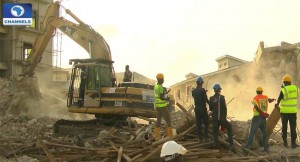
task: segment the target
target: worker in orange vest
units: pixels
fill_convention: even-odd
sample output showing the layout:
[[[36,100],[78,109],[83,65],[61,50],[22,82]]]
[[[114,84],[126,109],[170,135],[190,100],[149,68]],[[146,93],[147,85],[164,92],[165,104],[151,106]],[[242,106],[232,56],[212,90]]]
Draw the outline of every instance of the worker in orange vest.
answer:
[[[248,149],[250,149],[251,146],[253,141],[254,136],[259,128],[261,129],[262,134],[263,138],[262,141],[264,149],[264,151],[268,152],[268,142],[267,135],[266,118],[268,118],[269,114],[267,113],[268,109],[268,103],[270,103],[274,101],[276,99],[272,99],[268,98],[268,96],[262,94],[263,92],[263,88],[261,87],[257,87],[256,90],[257,95],[253,98],[252,103],[254,107],[253,108],[253,118],[252,118],[250,130],[246,144],[244,147]]]

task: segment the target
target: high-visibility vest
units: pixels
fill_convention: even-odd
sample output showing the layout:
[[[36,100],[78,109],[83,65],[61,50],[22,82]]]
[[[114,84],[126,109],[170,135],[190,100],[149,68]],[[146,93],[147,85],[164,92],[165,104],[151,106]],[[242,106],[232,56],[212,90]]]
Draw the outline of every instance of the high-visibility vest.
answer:
[[[259,94],[255,96],[252,102],[253,105],[255,106],[255,105],[264,112],[267,113],[268,109],[268,97],[264,95],[260,94]],[[259,112],[255,109],[257,108],[253,107],[253,114],[254,116],[258,116],[259,114]]]
[[[280,102],[280,113],[296,113],[297,111],[297,102],[299,90],[297,86],[293,85],[287,85],[282,88],[281,91],[283,93],[283,97]]]
[[[161,94],[165,93],[164,92],[164,89],[162,85],[161,84],[157,84],[154,86],[155,102],[155,107],[158,108],[167,107],[167,101],[165,100],[163,100],[160,98]]]

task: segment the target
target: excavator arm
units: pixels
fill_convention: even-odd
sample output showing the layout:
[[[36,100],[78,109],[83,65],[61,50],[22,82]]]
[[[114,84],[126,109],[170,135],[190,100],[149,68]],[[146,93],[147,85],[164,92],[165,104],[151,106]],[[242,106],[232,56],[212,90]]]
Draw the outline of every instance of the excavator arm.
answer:
[[[28,58],[29,66],[26,67],[25,71],[25,75],[29,76],[33,76],[36,67],[40,62],[42,60],[42,56],[48,43],[52,37],[55,30],[59,29],[87,51],[93,59],[101,59],[109,61],[112,61],[111,54],[109,46],[102,36],[91,27],[84,23],[69,10],[65,9],[67,14],[74,18],[79,24],[74,23],[63,18],[59,16],[59,9],[60,5],[58,1],[49,6],[47,11],[43,22],[41,25],[41,31],[34,42],[32,50]],[[112,75],[114,75],[114,71],[112,68]]]

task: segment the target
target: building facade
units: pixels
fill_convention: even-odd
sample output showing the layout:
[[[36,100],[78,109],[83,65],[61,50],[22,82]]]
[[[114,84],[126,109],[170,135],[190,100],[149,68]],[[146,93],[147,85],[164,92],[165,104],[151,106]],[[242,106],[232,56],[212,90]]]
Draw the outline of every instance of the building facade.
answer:
[[[225,55],[216,59],[218,66],[218,71],[213,72],[201,75],[195,75],[197,74],[190,73],[185,76],[186,78],[187,79],[176,84],[171,86],[171,92],[175,97],[176,102],[182,103],[184,105],[188,108],[192,106],[194,102],[191,91],[196,87],[196,80],[198,76],[201,76],[204,80],[203,88],[207,89],[208,91],[207,93],[209,97],[209,95],[213,95],[213,91],[212,88],[215,83],[221,84],[221,86],[225,86],[230,82],[234,84],[238,84],[244,80],[245,76],[252,71],[245,72],[248,71],[245,69],[251,68],[252,64],[248,62],[229,55]],[[244,73],[240,73],[239,70],[240,70],[243,69]]]
[[[193,107],[194,101],[191,93],[192,89],[196,87],[196,78],[199,76],[203,77],[204,81],[203,87],[207,90],[208,97],[214,95],[213,86],[216,83],[220,84],[222,88],[222,94],[225,95],[229,110],[228,115],[242,120],[251,118],[252,112],[252,106],[251,101],[256,94],[256,87],[262,86],[264,90],[264,94],[268,95],[271,98],[278,98],[282,82],[282,77],[287,74],[292,75],[292,84],[300,86],[300,43],[292,44],[281,42],[280,46],[266,47],[264,42],[260,42],[254,56],[254,60],[249,62],[227,55],[222,56],[216,59],[218,66],[218,70],[210,73],[197,75],[190,73],[186,75],[186,79],[171,86],[171,93],[175,96],[175,100],[188,109]],[[273,110],[273,105],[270,105],[269,111]]]
[[[35,40],[38,34],[42,32],[39,27],[43,19],[48,7],[52,2],[52,0],[14,0],[16,1],[8,0],[0,0],[1,7],[3,3],[32,3],[32,8],[33,22],[31,26],[2,26],[2,13],[0,13],[1,20],[0,31],[0,77],[7,78],[18,75],[23,73],[26,63],[32,49]],[[50,41],[47,46],[45,50],[41,61],[36,69],[35,74],[40,78],[48,81],[52,79],[52,41]]]

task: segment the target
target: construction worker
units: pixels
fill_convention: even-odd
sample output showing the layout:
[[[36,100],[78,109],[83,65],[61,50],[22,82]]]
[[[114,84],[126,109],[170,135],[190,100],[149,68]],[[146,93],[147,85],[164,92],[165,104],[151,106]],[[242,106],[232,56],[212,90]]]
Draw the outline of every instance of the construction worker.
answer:
[[[183,162],[182,156],[187,153],[187,150],[181,145],[172,140],[164,143],[162,147],[160,157],[164,158],[164,161],[169,162]]]
[[[227,108],[225,98],[224,96],[220,94],[222,89],[220,85],[219,84],[215,84],[213,87],[215,93],[214,95],[210,97],[209,108],[212,113],[213,131],[214,144],[214,148],[218,149],[219,148],[218,135],[219,131],[219,127],[222,126],[226,128],[229,142],[230,148],[231,149],[233,149],[233,140],[232,129],[231,125],[227,120]]]
[[[131,82],[132,80],[132,73],[129,69],[129,65],[126,65],[124,75],[123,82]]]
[[[167,108],[168,104],[167,103],[167,99],[166,95],[169,91],[166,92],[162,84],[164,83],[164,76],[162,73],[158,73],[156,76],[157,80],[157,85],[156,83],[154,87],[155,101],[155,106],[157,113],[157,120],[156,127],[154,130],[155,138],[157,142],[160,138],[160,132],[161,118],[163,117],[166,122],[167,126],[166,130],[166,134],[168,137],[172,137],[173,135],[173,130],[171,126],[171,119],[170,114]]]
[[[196,124],[196,130],[198,137],[198,142],[204,142],[209,141],[208,134],[208,124],[209,126],[208,118],[208,114],[207,110],[206,103],[209,103],[206,92],[207,91],[203,88],[202,87],[204,82],[202,77],[201,76],[197,78],[196,82],[197,86],[196,88],[192,90],[192,95],[194,99],[195,106],[195,110]],[[204,131],[202,131],[202,122],[204,126]]]
[[[256,89],[256,93],[257,95],[253,98],[252,103],[254,107],[253,108],[253,118],[252,118],[250,130],[247,141],[245,145],[245,148],[250,149],[251,146],[253,141],[254,136],[259,128],[261,129],[263,140],[262,138],[262,142],[264,149],[264,151],[268,152],[268,143],[267,134],[266,119],[268,116],[267,112],[268,110],[268,103],[270,103],[274,101],[276,99],[272,99],[268,98],[268,96],[262,94],[263,92],[263,88],[261,87],[257,87]]]
[[[297,135],[296,130],[297,110],[297,101],[299,93],[299,88],[296,86],[291,84],[292,80],[291,76],[287,75],[285,75],[282,80],[283,82],[279,96],[276,103],[275,107],[278,108],[280,103],[280,109],[282,125],[282,136],[283,142],[285,147],[288,147],[287,138],[287,125],[288,121],[290,125],[291,139],[291,147],[294,149],[299,146],[296,142]]]

